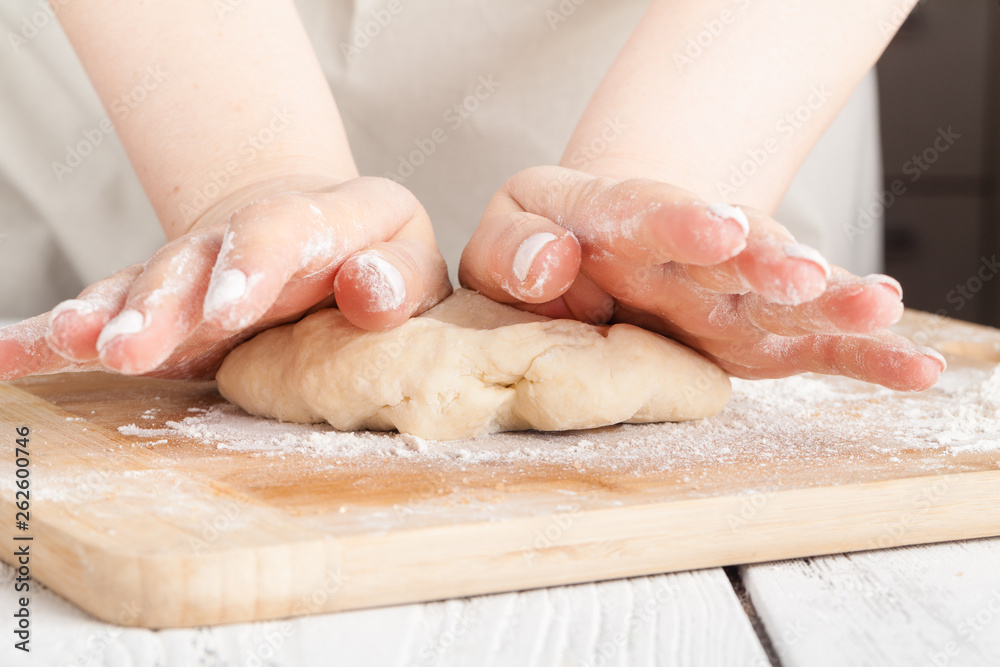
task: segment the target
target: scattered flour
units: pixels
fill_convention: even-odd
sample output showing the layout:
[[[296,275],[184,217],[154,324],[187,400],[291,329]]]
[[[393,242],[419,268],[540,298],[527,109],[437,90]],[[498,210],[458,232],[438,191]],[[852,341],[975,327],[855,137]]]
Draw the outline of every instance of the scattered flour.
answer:
[[[544,462],[582,467],[629,468],[645,471],[678,469],[715,462],[767,467],[782,459],[815,460],[818,464],[834,455],[856,457],[859,462],[892,459],[906,450],[945,450],[951,454],[995,452],[1000,460],[1000,366],[988,369],[953,364],[935,388],[922,393],[902,393],[844,378],[808,374],[779,380],[750,381],[734,380],[733,398],[722,414],[710,419],[676,424],[622,425],[587,431],[539,434],[534,432],[503,433],[470,440],[435,442],[404,434],[368,432],[339,432],[326,425],[291,424],[252,416],[229,404],[220,404],[159,429],[144,429],[134,424],[118,428],[123,434],[154,438],[181,436],[223,449],[276,457],[294,453],[327,459],[400,457],[470,464],[496,462]]]
[[[136,423],[118,427],[118,431],[124,435],[144,437],[154,437],[176,435],[176,431],[170,428],[164,429],[147,428],[139,427]]]

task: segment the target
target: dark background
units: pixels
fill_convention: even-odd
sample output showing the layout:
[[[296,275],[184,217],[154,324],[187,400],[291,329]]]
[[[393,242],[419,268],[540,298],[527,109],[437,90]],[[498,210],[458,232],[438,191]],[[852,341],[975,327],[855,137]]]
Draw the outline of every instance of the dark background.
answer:
[[[1000,267],[990,262],[995,254],[1000,261],[1000,119],[1000,5],[997,0],[923,0],[903,25],[878,64],[885,190],[900,178],[907,190],[885,209],[886,272],[902,282],[906,306],[1000,327]],[[911,160],[932,147],[940,128],[962,135],[924,171]]]

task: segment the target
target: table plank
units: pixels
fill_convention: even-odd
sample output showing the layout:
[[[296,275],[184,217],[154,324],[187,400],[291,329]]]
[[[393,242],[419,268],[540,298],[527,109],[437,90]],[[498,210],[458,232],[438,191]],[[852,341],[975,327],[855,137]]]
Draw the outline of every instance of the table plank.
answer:
[[[639,667],[694,665],[709,667],[767,667],[768,660],[723,570],[705,570],[383,608],[309,616],[283,620],[186,629],[154,630],[115,626],[96,619],[41,585],[33,591],[32,606],[36,625],[30,662],[5,642],[0,650],[0,665],[41,664],[204,665],[309,665],[336,655],[338,665],[410,667],[508,666]],[[14,607],[11,567],[0,563],[0,610]]]
[[[1000,539],[994,538],[914,547],[908,547],[745,566],[740,569],[748,592],[784,667],[813,667],[855,665],[876,665],[880,667],[945,666],[994,667],[1000,663]]]

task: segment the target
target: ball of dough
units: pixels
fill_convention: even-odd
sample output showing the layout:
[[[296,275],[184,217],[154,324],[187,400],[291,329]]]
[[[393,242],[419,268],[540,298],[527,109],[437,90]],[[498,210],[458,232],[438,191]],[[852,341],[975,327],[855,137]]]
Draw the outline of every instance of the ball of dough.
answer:
[[[473,291],[459,290],[436,307],[394,329],[372,333],[353,326],[336,308],[315,312],[297,323],[266,330],[230,352],[217,375],[220,393],[252,414],[303,423],[327,421],[338,430],[397,430],[429,439],[459,439],[508,430],[560,430],[590,428],[625,422],[681,421],[712,416],[722,409],[730,397],[730,380],[724,372],[688,347],[625,323],[602,328],[571,320],[554,320],[501,305]]]

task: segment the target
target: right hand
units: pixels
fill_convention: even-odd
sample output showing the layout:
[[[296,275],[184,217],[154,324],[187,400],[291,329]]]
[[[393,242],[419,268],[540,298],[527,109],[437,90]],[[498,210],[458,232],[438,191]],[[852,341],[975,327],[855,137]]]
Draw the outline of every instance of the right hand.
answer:
[[[230,349],[263,329],[300,318],[312,310],[336,305],[352,323],[369,330],[391,328],[426,310],[452,292],[445,263],[437,247],[428,215],[414,196],[401,185],[383,178],[356,178],[323,191],[273,193],[235,211],[210,211],[183,235],[165,245],[146,264],[130,266],[84,290],[78,298],[61,303],[52,311],[0,330],[0,379],[68,371],[103,370],[132,375],[193,379],[211,378]]]

